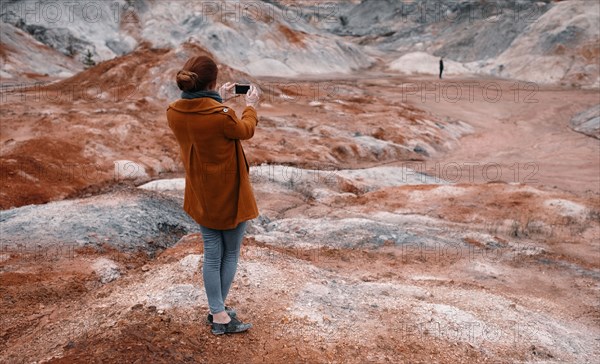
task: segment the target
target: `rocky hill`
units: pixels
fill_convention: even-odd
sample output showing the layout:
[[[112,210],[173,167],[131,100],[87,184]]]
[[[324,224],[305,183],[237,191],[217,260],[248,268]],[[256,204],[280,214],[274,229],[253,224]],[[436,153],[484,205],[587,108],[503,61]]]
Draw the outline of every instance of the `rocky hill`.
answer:
[[[213,53],[219,61],[237,69],[254,75],[291,76],[302,74],[345,73],[367,67],[374,61],[355,45],[337,37],[320,31],[301,18],[290,15],[272,4],[260,2],[246,2],[243,9],[239,3],[229,3],[230,8],[224,7],[227,3],[188,1],[167,2],[150,0],[101,2],[94,9],[98,18],[91,18],[85,5],[74,5],[60,9],[61,13],[68,11],[69,16],[56,16],[57,20],[43,11],[49,5],[38,2],[43,16],[25,17],[28,1],[17,1],[4,2],[1,16],[7,40],[3,47],[5,67],[3,77],[13,79],[22,67],[20,58],[27,55],[32,44],[53,49],[65,57],[54,56],[57,60],[30,72],[37,74],[48,74],[65,77],[58,66],[69,59],[81,60],[89,49],[97,62],[128,54],[141,44],[148,42],[152,47],[171,49],[185,43],[196,43]],[[80,70],[81,66],[70,65],[69,70],[75,72]]]
[[[11,0],[3,4],[2,78],[10,80],[46,76],[65,77],[81,70],[88,49],[96,61],[108,60],[129,53],[142,44],[147,43],[156,48],[175,48],[186,42],[195,43],[212,53],[224,64],[255,76],[280,76],[289,78],[312,74],[345,73],[393,63],[398,58],[418,51],[460,63],[455,69],[458,74],[477,73],[540,83],[600,88],[600,56],[599,39],[600,5],[593,1],[579,0],[558,1],[500,0],[492,2],[482,0],[406,1],[385,0],[377,1],[337,1],[324,4],[304,1],[218,2],[133,0],[98,3],[97,18],[91,19],[87,7],[74,5],[60,10],[70,16],[25,16],[26,0]],[[408,73],[414,64],[422,64],[422,72],[435,74],[437,64],[422,57],[413,56]],[[35,48],[39,48],[38,54],[45,54],[45,65],[26,60]],[[28,77],[17,69],[27,69]],[[403,72],[397,66],[389,70]]]

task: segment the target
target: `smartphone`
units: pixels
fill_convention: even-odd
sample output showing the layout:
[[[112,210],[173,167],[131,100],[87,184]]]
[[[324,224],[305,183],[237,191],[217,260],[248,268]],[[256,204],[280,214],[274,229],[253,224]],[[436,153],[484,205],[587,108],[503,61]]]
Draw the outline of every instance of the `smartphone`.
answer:
[[[235,94],[245,94],[249,91],[250,87],[250,85],[248,84],[235,84]]]

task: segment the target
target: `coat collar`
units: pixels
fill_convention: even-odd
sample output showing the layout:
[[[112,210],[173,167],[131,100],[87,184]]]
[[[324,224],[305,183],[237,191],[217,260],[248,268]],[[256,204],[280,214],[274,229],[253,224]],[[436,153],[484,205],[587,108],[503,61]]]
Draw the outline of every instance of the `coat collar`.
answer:
[[[205,98],[185,99],[180,99],[176,101],[169,104],[169,108],[173,109],[180,112],[189,113],[211,114],[212,113],[224,111],[225,106],[215,100],[210,98],[204,97]]]

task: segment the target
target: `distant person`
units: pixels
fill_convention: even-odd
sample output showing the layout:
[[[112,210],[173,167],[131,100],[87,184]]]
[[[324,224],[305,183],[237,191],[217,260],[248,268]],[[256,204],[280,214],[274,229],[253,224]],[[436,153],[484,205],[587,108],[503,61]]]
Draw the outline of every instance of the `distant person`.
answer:
[[[200,225],[204,245],[203,280],[210,311],[206,319],[215,335],[244,332],[253,326],[240,321],[235,310],[224,305],[236,272],[241,245],[246,226],[246,221],[258,217],[258,211],[251,185],[248,165],[240,140],[253,138],[258,121],[256,109],[260,98],[258,88],[252,84],[245,97],[246,107],[239,119],[233,109],[222,104],[234,95],[234,84],[228,82],[221,87],[219,92],[215,91],[218,69],[214,61],[207,56],[198,56],[188,60],[176,76],[177,85],[183,92],[180,99],[170,104],[167,110],[168,123],[178,142],[186,175],[183,209]]]
[[[442,79],[442,75],[444,70],[444,65],[443,58],[440,58],[439,63],[439,78]]]

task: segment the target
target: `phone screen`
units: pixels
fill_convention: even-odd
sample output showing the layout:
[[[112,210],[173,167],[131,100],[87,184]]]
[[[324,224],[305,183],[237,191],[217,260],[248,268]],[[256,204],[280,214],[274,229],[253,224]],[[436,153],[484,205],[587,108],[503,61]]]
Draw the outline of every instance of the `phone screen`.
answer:
[[[250,85],[238,84],[236,84],[235,87],[235,94],[245,94],[249,91],[250,87]]]

